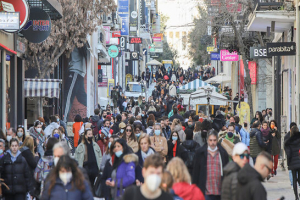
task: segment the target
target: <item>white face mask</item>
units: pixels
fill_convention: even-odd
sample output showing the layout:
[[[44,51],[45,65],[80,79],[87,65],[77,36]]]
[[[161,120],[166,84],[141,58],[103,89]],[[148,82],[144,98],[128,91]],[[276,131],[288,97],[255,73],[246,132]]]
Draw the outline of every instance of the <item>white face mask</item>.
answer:
[[[41,132],[42,128],[36,128],[36,130],[39,134]]]
[[[208,150],[212,152],[214,152],[218,150],[218,149],[217,145],[213,150],[210,146],[208,146]]]
[[[8,135],[10,136],[7,136],[6,138],[8,142],[12,139],[12,136]]]
[[[158,189],[161,183],[161,177],[155,174],[154,174],[147,176],[145,181],[146,185],[151,192],[153,192]]]
[[[59,160],[59,157],[54,157],[54,166],[56,166]]]
[[[17,135],[20,139],[23,135],[23,133],[21,132],[17,132]]]
[[[59,177],[62,181],[64,184],[65,185],[71,181],[72,177],[72,172],[59,172]]]

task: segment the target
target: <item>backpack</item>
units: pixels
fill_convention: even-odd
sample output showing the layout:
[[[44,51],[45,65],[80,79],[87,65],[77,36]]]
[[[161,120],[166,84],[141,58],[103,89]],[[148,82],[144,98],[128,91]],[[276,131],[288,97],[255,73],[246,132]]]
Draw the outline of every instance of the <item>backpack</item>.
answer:
[[[50,161],[51,162],[46,162],[41,158],[38,163],[37,166],[37,167],[39,170],[39,172],[36,172],[36,170],[34,175],[36,180],[41,184],[40,187],[40,194],[39,194],[41,197],[42,193],[43,189],[44,191],[44,183],[49,173],[54,166],[54,162]]]

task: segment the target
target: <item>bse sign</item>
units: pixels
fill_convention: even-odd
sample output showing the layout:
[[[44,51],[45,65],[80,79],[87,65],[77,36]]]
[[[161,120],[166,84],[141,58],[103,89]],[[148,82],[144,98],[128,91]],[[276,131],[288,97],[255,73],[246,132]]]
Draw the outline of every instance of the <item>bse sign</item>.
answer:
[[[138,37],[130,37],[129,42],[131,44],[142,44],[142,38]]]
[[[258,59],[259,58],[269,58],[272,56],[268,56],[267,49],[267,47],[250,47],[250,58]]]

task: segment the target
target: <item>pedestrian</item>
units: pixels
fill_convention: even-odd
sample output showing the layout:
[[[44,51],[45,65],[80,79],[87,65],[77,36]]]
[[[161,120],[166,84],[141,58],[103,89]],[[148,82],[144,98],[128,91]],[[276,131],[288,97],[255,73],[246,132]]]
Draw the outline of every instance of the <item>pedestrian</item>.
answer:
[[[137,155],[133,154],[131,148],[127,145],[125,140],[123,139],[118,139],[113,142],[111,147],[114,153],[114,159],[113,161],[111,177],[106,180],[106,185],[110,187],[111,189],[111,195],[113,199],[115,199],[120,198],[123,194],[124,190],[126,191],[127,188],[135,183],[135,170],[138,160],[138,159]]]
[[[45,128],[44,132],[46,137],[49,137],[53,131],[54,129],[58,129],[59,127],[59,125],[57,119],[55,115],[51,115],[53,116],[50,116],[50,119],[51,123]]]
[[[293,186],[295,197],[295,199],[299,199],[297,188],[297,181],[299,185],[300,183],[298,177],[300,177],[300,160],[299,156],[300,146],[300,135],[299,130],[297,126],[293,126],[291,129],[290,133],[290,137],[284,142],[284,148],[287,155],[287,160],[288,170],[292,170]]]
[[[244,167],[247,162],[248,164],[250,156],[248,148],[244,143],[240,142],[236,144],[235,143],[232,154],[232,158],[233,162],[230,162],[225,166],[224,171],[224,178],[222,182],[221,197],[222,200],[239,200],[236,198],[238,181],[237,177],[240,170],[240,169]]]
[[[160,188],[165,191],[165,192],[170,194],[173,198],[173,200],[183,200],[182,198],[175,194],[174,189],[173,191],[172,187],[174,183],[174,181],[173,177],[170,172],[165,170],[163,173],[161,183]]]
[[[82,119],[80,115],[76,115],[74,119],[73,129],[74,139],[74,147],[76,148],[78,146],[79,136],[79,131],[81,127],[83,124]]]
[[[206,200],[221,200],[221,179],[223,176],[223,168],[227,165],[228,161],[228,155],[221,145],[217,143],[218,139],[217,133],[213,129],[208,132],[207,139],[207,143],[197,150],[196,151],[194,162],[193,173],[192,177],[193,177],[192,183],[196,184],[201,190],[204,195]]]
[[[127,144],[133,151],[135,154],[138,150],[138,144],[136,136],[134,132],[133,126],[128,124],[125,128],[125,132],[122,137],[125,140]]]
[[[177,157],[171,159],[166,168],[172,175],[174,180],[174,184],[173,184],[172,188],[177,195],[185,200],[205,200],[204,196],[200,189],[198,188],[196,184],[190,184],[191,182],[191,177],[187,168],[184,164],[183,160]]]
[[[270,126],[271,142],[272,146],[271,147],[271,153],[273,161],[272,176],[277,175],[278,158],[281,150],[280,146],[281,142],[281,135],[278,130],[277,128],[277,124],[275,120],[271,120],[270,122]]]
[[[0,159],[3,157],[6,150],[5,144],[5,140],[0,138]]]
[[[125,191],[123,198],[123,200],[173,200],[172,196],[161,189],[159,187],[161,183],[164,167],[164,161],[161,156],[162,155],[156,154],[154,154],[149,156],[145,159],[143,169],[142,169],[145,182],[145,183],[140,186],[135,186],[131,187],[126,190]]]
[[[263,121],[261,129],[262,134],[264,143],[266,144],[266,146],[264,150],[271,154],[272,144],[272,136],[270,132],[270,126],[269,128],[268,123],[267,121]]]
[[[165,159],[167,155],[168,151],[168,146],[166,138],[162,135],[161,125],[159,124],[155,124],[154,129],[154,136],[152,136],[150,137],[151,143],[151,147]]]
[[[185,142],[186,136],[182,127],[181,123],[179,119],[174,119],[171,126],[171,131],[174,132],[174,131],[178,133],[180,140],[181,141],[183,142],[184,140]]]
[[[25,159],[30,169],[31,175],[33,175],[33,173],[37,165],[38,159],[39,161],[39,157],[38,153],[35,153],[34,150],[34,141],[32,137],[30,136],[26,136],[26,137],[23,144],[20,148],[19,150],[20,150],[22,155]]]
[[[20,146],[23,144],[26,134],[25,136],[25,130],[23,125],[18,125],[17,130],[17,139],[19,140]]]
[[[250,154],[251,158],[252,157],[254,165],[256,160],[257,155],[265,149],[266,149],[267,146],[263,140],[262,132],[260,130],[261,124],[259,121],[256,121],[252,124],[252,128],[250,134],[250,150],[251,148]]]
[[[173,114],[169,119],[170,122],[173,122],[174,119],[179,119],[180,121],[184,121],[183,117],[182,116],[178,114],[178,108],[174,107],[176,108],[173,108]]]
[[[43,145],[45,141],[46,138],[44,133],[42,129],[42,122],[41,122],[38,120],[37,119],[34,123],[34,126],[29,129],[29,133],[31,137],[32,136],[36,141],[37,145],[37,152],[40,154],[41,158],[44,154],[44,150]]]
[[[241,128],[240,132],[241,142],[242,142],[248,146],[249,148],[250,142],[250,135],[248,130],[247,129],[248,125],[247,122],[244,122],[244,126],[245,127]]]
[[[183,159],[185,158],[186,149],[182,146],[179,136],[178,132],[174,131],[173,131],[169,140],[167,141],[168,147],[167,162],[168,162],[174,157],[179,157]]]
[[[90,182],[93,183],[100,169],[100,165],[102,157],[102,153],[99,146],[98,145],[94,140],[93,133],[91,129],[86,129],[88,130],[85,130],[83,138],[81,142],[76,149],[74,158],[78,163],[79,166],[84,168],[87,172],[89,177]]]
[[[54,169],[50,171],[49,177],[45,183],[45,188],[42,194],[41,200],[51,200],[64,199],[85,200],[93,200],[93,195],[90,188],[88,182],[84,178],[83,174],[81,172],[78,168],[75,160],[66,155],[62,155]]]
[[[189,129],[186,129],[185,132],[186,136],[186,140],[182,143],[182,145],[185,149],[185,158],[183,159],[185,163],[186,167],[187,167],[190,174],[191,175],[192,175],[193,169],[193,165],[194,157],[196,150],[196,149],[200,148],[200,146],[197,142],[193,140],[193,131]]]
[[[264,151],[258,154],[254,167],[252,167],[247,163],[238,173],[238,181],[237,194],[236,196],[238,200],[267,200],[267,193],[263,185],[262,184],[263,180],[271,173],[272,167],[272,159],[270,154]]]
[[[99,131],[101,127],[101,123],[102,119],[101,121],[99,114],[100,114],[100,109],[96,108],[95,110],[94,108],[94,116],[91,117],[90,121],[94,127],[93,129],[93,133],[94,137],[96,137],[97,139],[99,132]]]
[[[16,138],[12,138],[9,143],[10,148],[4,155],[0,161],[0,170],[1,178],[5,180],[5,182],[8,187],[2,187],[3,197],[8,200],[25,200],[27,192],[33,192],[33,183],[31,171],[29,167],[25,158],[24,158],[19,150],[19,142]]]
[[[100,136],[97,142],[97,143],[99,146],[102,153],[104,153],[106,148],[108,144],[108,140],[111,135],[113,134],[113,130],[111,128],[111,122],[108,116],[106,116],[106,119],[104,121],[103,126],[99,132],[99,136]]]
[[[256,111],[255,117],[251,120],[250,126],[252,126],[252,125],[255,121],[259,121],[261,124],[263,121],[262,113],[260,111]]]
[[[206,119],[201,123],[201,126],[200,131],[201,135],[197,134],[197,136],[196,134],[194,140],[199,143],[201,147],[205,145],[207,142],[207,136],[208,132],[212,129],[212,125],[210,121]],[[199,132],[198,130],[197,132]]]

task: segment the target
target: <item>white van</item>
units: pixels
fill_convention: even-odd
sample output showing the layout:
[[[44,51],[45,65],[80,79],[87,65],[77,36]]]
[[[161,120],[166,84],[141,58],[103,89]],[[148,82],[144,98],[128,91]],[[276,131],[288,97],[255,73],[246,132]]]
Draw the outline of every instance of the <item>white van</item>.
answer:
[[[128,82],[126,87],[125,94],[126,98],[134,97],[134,99],[137,99],[139,96],[146,97],[146,89],[145,84],[138,82]]]

